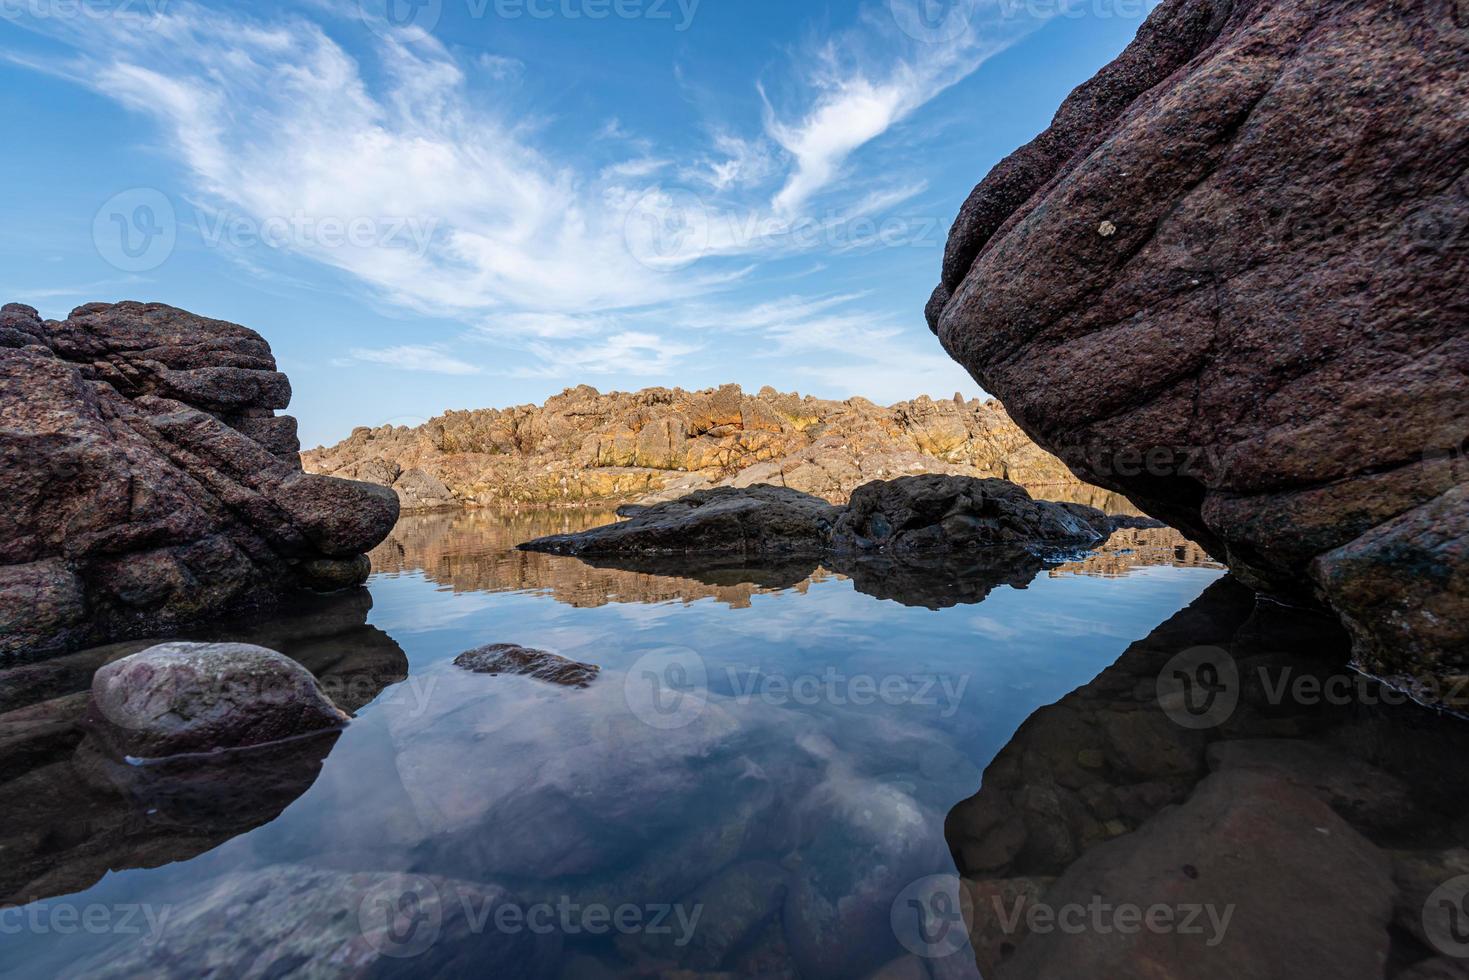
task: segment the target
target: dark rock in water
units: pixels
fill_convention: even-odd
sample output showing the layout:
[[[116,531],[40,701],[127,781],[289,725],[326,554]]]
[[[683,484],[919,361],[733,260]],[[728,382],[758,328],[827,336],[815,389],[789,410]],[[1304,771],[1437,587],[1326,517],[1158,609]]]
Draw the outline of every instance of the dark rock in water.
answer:
[[[7,860],[0,862],[0,903],[29,902],[84,891],[112,872],[189,860],[272,821],[313,786],[340,733],[330,733],[248,750],[135,766],[116,760],[88,739],[71,755],[35,768],[0,785],[9,803],[0,841]]]
[[[555,976],[562,940],[559,930],[496,928],[495,921],[508,921],[501,909],[524,904],[500,886],[426,875],[331,871],[285,865],[213,879],[179,901],[174,914],[153,942],[130,942],[81,967],[88,976],[103,978],[179,975],[179,964],[187,963],[189,973],[237,972],[241,964],[255,966],[262,976],[328,976],[342,980],[427,977],[499,977],[538,980]]]
[[[814,496],[789,489],[764,485],[747,488],[722,488],[700,491],[670,502],[635,509],[626,521],[582,533],[542,538],[520,545],[520,549],[581,557],[627,554],[679,554],[738,555],[819,554],[824,550],[840,509]]]
[[[52,653],[122,637],[155,634],[231,611],[268,603],[297,588],[337,589],[361,584],[368,569],[360,557],[388,535],[398,515],[398,499],[390,489],[302,473],[293,419],[274,415],[290,401],[290,386],[261,336],[243,327],[158,304],[122,303],[81,306],[65,321],[44,321],[29,307],[11,303],[0,311],[0,401],[6,421],[0,431],[0,525],[8,530],[0,546],[0,655]]]
[[[1029,717],[987,769],[979,793],[951,809],[944,832],[973,906],[972,942],[982,974],[997,978],[1127,974],[1145,961],[1160,978],[1311,975],[1383,977],[1388,946],[1403,963],[1431,954],[1399,938],[1409,920],[1422,921],[1426,893],[1459,873],[1429,853],[1400,851],[1407,841],[1462,840],[1462,807],[1469,781],[1454,761],[1469,750],[1469,730],[1458,720],[1408,702],[1342,666],[1350,639],[1330,615],[1261,601],[1233,579],[1224,579],[1128,651],[1090,683]],[[1029,932],[1015,905],[1091,908],[1093,898],[1107,906],[1209,906],[1232,917],[1220,943],[1207,944],[1208,933],[1100,930]],[[1177,699],[1169,683],[1181,673],[1215,686],[1207,698]]]
[[[926,474],[866,484],[853,493],[849,507],[834,507],[796,491],[766,486],[706,491],[664,504],[621,508],[626,521],[584,532],[539,539],[520,545],[521,549],[573,555],[595,566],[684,577],[711,584],[745,581],[782,588],[801,582],[821,565],[852,578],[858,591],[910,605],[936,609],[980,601],[999,584],[1023,588],[1042,570],[1109,537],[1115,527],[1153,526],[1157,522],[1127,518],[1118,521],[1086,505],[1033,500],[1025,489],[1004,480]]]
[[[460,654],[454,661],[456,665],[476,673],[495,675],[512,674],[563,686],[581,688],[589,686],[599,675],[600,667],[570,660],[551,653],[510,644],[493,644]]]
[[[781,487],[761,486],[701,491],[668,503],[621,509],[626,521],[580,533],[542,538],[520,545],[521,549],[590,558],[635,555],[696,555],[705,562],[733,555],[753,558],[856,553],[904,556],[953,554],[993,546],[1040,550],[1092,545],[1106,537],[1113,527],[1101,511],[1079,504],[1034,501],[1025,490],[1005,480],[929,475],[868,483],[854,492],[848,507],[835,507],[809,495]]]
[[[832,533],[831,548],[837,552],[877,552],[894,556],[950,554],[986,547],[1037,548],[1092,545],[1112,532],[1108,517],[1099,510],[1079,504],[1034,501],[1026,490],[1006,480],[946,476],[933,474],[869,483],[854,492],[849,506],[842,512]]]
[[[348,717],[331,702],[311,673],[292,660],[265,648],[243,644],[167,643],[105,665],[93,677],[91,701],[83,724],[115,755],[135,759],[157,759],[257,746],[341,728]]]
[[[1459,110],[1469,101],[1469,37],[1460,3],[1369,0],[1354,4],[1293,0],[1165,0],[1123,54],[1065,100],[1049,129],[996,166],[968,199],[955,223],[928,316],[946,350],[1005,404],[1022,429],[1089,481],[1116,491],[1206,546],[1252,587],[1285,597],[1317,597],[1336,611],[1355,636],[1355,657],[1375,673],[1454,672],[1469,655],[1469,224],[1469,135]]]

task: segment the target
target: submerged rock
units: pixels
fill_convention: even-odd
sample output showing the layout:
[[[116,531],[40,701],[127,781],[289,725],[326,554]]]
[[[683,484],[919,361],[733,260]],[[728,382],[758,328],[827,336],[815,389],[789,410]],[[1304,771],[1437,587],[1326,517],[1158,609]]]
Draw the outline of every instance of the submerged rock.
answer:
[[[250,872],[227,874],[202,885],[177,903],[177,910],[148,941],[124,941],[83,967],[88,976],[108,978],[234,975],[249,965],[249,975],[330,977],[342,980],[426,977],[512,977],[533,980],[555,977],[562,941],[559,929],[545,934],[527,927],[519,917],[508,920],[500,910],[522,904],[502,887],[429,875],[329,871],[290,864]],[[496,927],[497,918],[517,923],[516,929]]]
[[[386,536],[399,515],[396,495],[383,487],[305,474],[298,458],[294,419],[274,414],[289,403],[291,390],[264,340],[251,330],[160,304],[125,303],[81,306],[65,321],[43,321],[32,308],[13,303],[0,310],[0,525],[8,530],[0,546],[0,655],[54,653],[129,636],[156,634],[239,609],[271,602],[302,587],[333,590],[362,584],[368,569],[360,557]]]
[[[1358,978],[1406,975],[1398,972],[1434,947],[1402,938],[1422,921],[1427,892],[1461,872],[1425,852],[1401,852],[1407,841],[1460,840],[1465,786],[1457,760],[1466,751],[1469,730],[1456,720],[1388,695],[1379,686],[1341,688],[1355,679],[1341,664],[1350,639],[1329,615],[1259,601],[1231,578],[1212,585],[1196,602],[1131,646],[1118,661],[1061,702],[1039,709],[1017,731],[986,770],[979,793],[953,807],[944,833],[972,901],[971,939],[982,975],[1002,979],[1077,975],[1126,975],[1142,961],[1160,978],[1331,975]],[[1204,716],[1186,714],[1161,683],[1205,661],[1219,670]],[[1122,929],[1114,911],[1167,906],[1174,927],[1190,908],[1202,930]],[[1074,909],[1089,923],[1100,905],[1103,927],[1068,932],[1026,910]],[[1356,691],[1351,697],[1325,696],[1324,691]],[[1048,922],[1045,931],[1029,931],[1032,921]]]
[[[476,673],[493,675],[506,674],[526,676],[533,679],[567,687],[586,688],[599,676],[600,667],[570,660],[552,653],[511,644],[493,644],[460,654],[453,662],[458,666]]]
[[[117,756],[135,759],[157,759],[258,746],[342,728],[348,716],[332,703],[311,673],[290,659],[265,648],[239,643],[200,644],[179,642],[159,645],[103,666],[94,677],[84,726]]]
[[[1118,492],[1209,548],[1251,586],[1281,596],[1324,600],[1354,633],[1356,658],[1375,673],[1456,672],[1469,654],[1469,329],[1469,178],[1463,171],[1469,140],[1460,110],[1469,100],[1469,40],[1460,3],[1369,0],[1354,4],[1291,0],[1165,0],[1123,54],[1065,100],[1048,130],[998,164],[968,198],[953,228],[928,318],[948,352],[1001,400],[1022,428],[1089,481]]]

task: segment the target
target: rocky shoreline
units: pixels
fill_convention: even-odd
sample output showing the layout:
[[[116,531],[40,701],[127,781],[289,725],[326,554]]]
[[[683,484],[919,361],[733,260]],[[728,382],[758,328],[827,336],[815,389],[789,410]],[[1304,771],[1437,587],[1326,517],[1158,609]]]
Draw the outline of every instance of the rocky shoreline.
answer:
[[[1129,506],[1118,496],[1081,483],[1062,461],[1038,449],[994,401],[918,399],[883,408],[863,398],[833,401],[764,389],[751,396],[733,384],[703,391],[663,388],[605,394],[583,384],[548,400],[545,405],[448,413],[417,427],[389,426],[356,429],[343,443],[302,453],[306,471],[391,486],[405,511],[458,507],[599,506],[671,500],[703,489],[773,484],[842,504],[863,483],[917,473],[1004,478],[1047,495],[1112,508]]]

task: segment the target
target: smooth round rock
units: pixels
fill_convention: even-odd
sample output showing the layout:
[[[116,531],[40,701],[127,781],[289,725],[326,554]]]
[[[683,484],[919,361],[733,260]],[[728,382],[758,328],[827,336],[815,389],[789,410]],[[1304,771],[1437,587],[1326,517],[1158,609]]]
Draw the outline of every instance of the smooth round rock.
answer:
[[[155,759],[264,745],[304,735],[340,729],[349,719],[325,694],[312,674],[293,660],[263,647],[234,643],[207,644],[176,642],[159,645],[104,666],[95,674],[84,726],[115,754],[128,758]]]

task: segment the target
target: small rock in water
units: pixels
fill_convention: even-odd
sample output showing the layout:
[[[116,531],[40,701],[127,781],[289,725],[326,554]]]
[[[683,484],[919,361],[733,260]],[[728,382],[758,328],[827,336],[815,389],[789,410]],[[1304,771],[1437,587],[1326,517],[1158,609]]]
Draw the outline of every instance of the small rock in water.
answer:
[[[349,719],[324,693],[313,675],[298,663],[274,651],[247,644],[174,642],[159,645],[105,665],[94,675],[84,726],[114,753],[125,758],[151,760],[264,745],[304,735],[341,729]]]
[[[458,666],[476,673],[496,675],[501,674],[515,674],[568,687],[587,688],[600,674],[600,666],[576,662],[549,652],[522,647],[514,644],[493,644],[462,653],[454,662]]]

